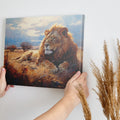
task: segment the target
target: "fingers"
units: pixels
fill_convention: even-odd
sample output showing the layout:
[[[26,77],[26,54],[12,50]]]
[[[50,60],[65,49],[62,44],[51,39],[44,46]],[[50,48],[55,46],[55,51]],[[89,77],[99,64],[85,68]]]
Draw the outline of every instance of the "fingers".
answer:
[[[2,70],[2,66],[0,69],[0,76],[1,78]]]
[[[5,90],[6,91],[8,91],[10,87],[10,85],[8,85]]]
[[[0,69],[0,74],[1,76],[2,67]]]
[[[87,73],[83,72],[85,73],[80,74],[82,75],[75,81],[79,81],[78,82],[82,87],[84,90],[86,97],[90,96],[89,95],[89,92],[87,84]]]
[[[86,80],[87,76],[87,73],[82,73],[78,78],[71,82],[75,83],[74,84],[74,86],[77,86],[81,85],[82,87],[86,87],[87,85],[87,78]]]
[[[0,71],[0,76],[1,80],[5,80],[6,82],[5,74],[6,76],[6,72],[5,68],[1,68]],[[9,85],[5,88],[7,89],[11,87],[14,87],[14,85]]]
[[[74,75],[73,76],[70,80],[70,81],[74,81],[75,80],[80,76],[81,72],[79,71]]]
[[[86,79],[87,77],[87,73],[85,72],[81,74],[80,79]]]
[[[1,68],[1,72],[0,76],[1,80],[5,80],[5,76],[6,72],[5,68]]]
[[[77,79],[78,81],[85,82],[87,78],[87,72],[86,74],[85,72],[81,74]]]
[[[6,72],[5,68],[0,68],[0,97],[4,96],[6,92],[7,91],[8,91],[10,87],[13,87],[13,85],[8,85],[7,87],[6,79],[5,74],[6,76]]]

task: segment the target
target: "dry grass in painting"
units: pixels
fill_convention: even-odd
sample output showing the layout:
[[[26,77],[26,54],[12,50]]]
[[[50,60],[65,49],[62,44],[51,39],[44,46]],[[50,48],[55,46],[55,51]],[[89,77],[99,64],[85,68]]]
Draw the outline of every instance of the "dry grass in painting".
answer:
[[[39,66],[41,65],[37,66],[36,65],[36,64],[32,62],[26,61],[22,62],[22,64],[21,64],[17,62],[16,62],[15,58],[16,58],[23,54],[24,52],[20,50],[13,52],[7,51],[9,52],[5,51],[5,66],[4,66],[7,70],[7,75],[9,79],[6,81],[8,81],[8,84],[10,79],[11,80],[13,81],[10,81],[10,84],[13,84],[18,83],[16,84],[21,85],[38,86],[52,87],[54,86],[50,86],[52,81],[53,85],[55,84],[53,83],[59,83],[58,88],[60,84],[60,87],[63,87],[63,81],[60,81],[56,76],[51,74],[46,74],[51,70],[45,69],[46,68]],[[49,78],[49,79],[47,78],[45,77],[48,76]],[[45,80],[47,79],[47,81]]]
[[[119,115],[120,109],[120,47],[119,40],[117,40],[118,52],[118,63],[117,70],[115,73],[113,70],[113,64],[111,60],[110,62],[107,46],[105,41],[104,46],[104,52],[105,56],[104,60],[102,64],[103,65],[102,67],[102,71],[100,71],[100,69],[96,66],[94,62],[91,63],[94,76],[97,78],[97,85],[98,91],[95,90],[95,91],[97,94],[101,103],[103,110],[104,113],[107,119],[108,120],[120,120],[120,113]]]

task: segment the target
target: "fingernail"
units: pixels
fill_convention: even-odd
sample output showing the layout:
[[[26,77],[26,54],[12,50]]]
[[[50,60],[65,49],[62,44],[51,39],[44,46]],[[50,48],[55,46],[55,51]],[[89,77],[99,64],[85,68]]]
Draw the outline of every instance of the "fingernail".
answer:
[[[2,71],[5,71],[5,68],[2,68]]]
[[[75,74],[80,75],[80,71],[79,71]]]
[[[2,68],[2,72],[5,72],[5,68]]]

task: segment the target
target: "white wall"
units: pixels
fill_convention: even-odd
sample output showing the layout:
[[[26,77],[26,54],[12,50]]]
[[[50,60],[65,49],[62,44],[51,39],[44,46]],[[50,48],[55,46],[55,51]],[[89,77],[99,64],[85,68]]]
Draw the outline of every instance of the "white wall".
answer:
[[[114,47],[116,42],[115,39],[120,37],[120,13],[119,15],[120,8],[120,4],[119,0],[63,0],[9,0],[0,0],[0,20],[7,17],[23,17],[30,16],[51,15],[74,14],[79,14],[81,13],[86,15],[85,26],[85,31],[84,54],[84,71],[88,73],[88,84],[90,92],[90,96],[88,98],[88,102],[90,106],[92,114],[92,120],[105,120],[100,104],[97,99],[96,94],[92,90],[96,85],[96,80],[90,71],[90,66],[89,64],[91,59],[95,61],[98,66],[101,66],[101,62],[103,59],[103,43],[105,39],[109,45],[109,49],[111,53],[111,58],[114,59],[115,57],[115,49]],[[0,120],[31,120],[42,113],[49,109],[53,105],[63,96],[63,90],[57,89],[40,88],[30,87],[15,86],[15,88],[11,88],[4,97],[0,99]],[[77,106],[67,120],[83,120],[83,115],[81,105]],[[2,39],[4,29],[0,29],[0,46],[2,49],[4,43]],[[0,55],[0,60],[2,59]],[[4,62],[0,61],[2,65],[2,63]]]

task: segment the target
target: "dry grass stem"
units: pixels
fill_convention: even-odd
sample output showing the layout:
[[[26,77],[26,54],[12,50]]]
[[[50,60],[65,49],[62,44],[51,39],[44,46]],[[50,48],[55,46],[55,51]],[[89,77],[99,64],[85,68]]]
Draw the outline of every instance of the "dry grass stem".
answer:
[[[78,95],[80,99],[83,109],[85,120],[91,120],[91,113],[86,99],[83,89],[81,85],[79,85],[79,88],[75,88],[78,90],[79,94]]]
[[[119,39],[117,42],[118,49],[117,47],[118,51],[118,62],[117,71],[115,75],[113,69],[113,65],[112,61],[109,60],[109,56],[107,46],[105,41],[104,44],[104,53],[105,57],[103,62],[102,71],[100,71],[100,69],[96,66],[94,62],[92,62],[91,67],[92,65],[92,70],[94,75],[97,79],[97,85],[98,91],[95,90],[98,96],[103,109],[103,111],[105,115],[108,120],[120,120],[120,113],[119,115],[120,109],[120,48]]]

